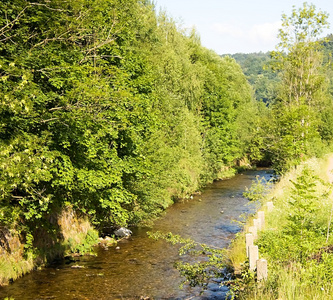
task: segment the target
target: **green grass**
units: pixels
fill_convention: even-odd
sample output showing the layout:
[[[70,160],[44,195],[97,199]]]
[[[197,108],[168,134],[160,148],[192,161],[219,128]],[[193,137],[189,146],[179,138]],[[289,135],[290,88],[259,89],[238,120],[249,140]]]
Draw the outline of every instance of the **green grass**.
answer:
[[[13,254],[2,254],[0,257],[0,286],[8,284],[11,280],[15,280],[20,277],[29,272],[33,269],[34,265],[33,255],[29,254],[24,259],[21,253],[15,253]]]
[[[261,282],[257,282],[253,279],[245,281],[239,279],[235,287],[239,299],[333,299],[333,252],[333,232],[331,224],[333,196],[330,190],[328,166],[329,157],[321,160],[315,159],[308,160],[298,167],[285,174],[266,197],[262,201],[263,210],[267,201],[274,201],[274,210],[266,215],[266,228],[260,232],[256,243],[259,248],[259,256],[268,260],[268,280]],[[239,236],[230,249],[229,256],[236,259],[231,259],[235,269],[239,268],[244,252],[244,238]],[[243,273],[246,274],[246,270],[242,269]],[[247,226],[245,225],[244,236]]]

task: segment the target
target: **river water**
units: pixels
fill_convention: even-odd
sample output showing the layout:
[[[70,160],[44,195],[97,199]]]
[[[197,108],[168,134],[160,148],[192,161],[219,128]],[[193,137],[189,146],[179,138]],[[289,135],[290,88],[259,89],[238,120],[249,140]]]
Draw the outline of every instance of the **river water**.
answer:
[[[133,237],[118,243],[119,249],[110,246],[108,250],[96,247],[97,256],[87,256],[75,258],[75,261],[68,261],[32,272],[8,286],[0,288],[0,299],[11,297],[16,300],[23,299],[32,299],[36,300],[53,299],[92,300],[103,299],[142,299],[150,297],[150,299],[224,299],[227,289],[220,286],[218,282],[210,284],[208,290],[199,296],[199,290],[186,287],[180,289],[181,278],[178,271],[174,269],[174,263],[180,259],[176,247],[169,244],[162,240],[155,241],[147,237],[146,231],[155,231],[170,232],[191,238],[198,242],[221,248],[227,247],[234,236],[240,229],[236,221],[242,214],[254,212],[255,206],[242,196],[246,186],[249,187],[256,176],[264,177],[269,180],[272,172],[265,170],[258,170],[254,171],[247,171],[230,179],[218,181],[207,186],[201,195],[197,195],[191,200],[175,204],[167,210],[165,214],[150,228],[139,228],[133,229]],[[77,265],[82,268],[72,268]]]

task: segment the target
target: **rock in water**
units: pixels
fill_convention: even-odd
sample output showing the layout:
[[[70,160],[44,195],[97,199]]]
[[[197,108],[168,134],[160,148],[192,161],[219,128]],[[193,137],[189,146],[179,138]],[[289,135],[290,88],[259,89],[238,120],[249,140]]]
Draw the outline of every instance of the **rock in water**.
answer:
[[[114,231],[115,236],[120,237],[128,237],[132,235],[132,231],[126,228],[122,227],[118,229],[119,230]]]
[[[113,246],[111,245],[117,244],[117,241],[114,239],[108,236],[105,236],[105,238],[99,238],[99,244],[107,248],[109,246]]]

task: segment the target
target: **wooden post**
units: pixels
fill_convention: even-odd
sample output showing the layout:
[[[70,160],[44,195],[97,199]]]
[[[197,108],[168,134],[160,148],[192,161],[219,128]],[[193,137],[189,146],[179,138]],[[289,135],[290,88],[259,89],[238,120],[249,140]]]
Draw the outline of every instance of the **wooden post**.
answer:
[[[261,224],[261,228],[262,230],[265,226],[265,215],[264,211],[258,211],[258,219],[260,220]]]
[[[251,245],[253,246],[249,246],[249,269],[252,271],[254,271],[256,267],[256,263],[259,258],[258,247],[257,245]]]
[[[274,205],[272,201],[266,203],[267,207],[267,211],[270,212],[274,209]]]
[[[259,219],[253,219],[253,224],[257,229],[257,231],[260,231],[261,229],[261,220]]]
[[[257,281],[266,280],[268,276],[267,264],[267,260],[265,259],[260,259],[256,261],[257,273]]]
[[[254,238],[253,240],[253,235],[252,233],[248,233],[245,235],[246,241],[246,254],[248,258],[249,256],[249,246],[252,246],[253,244]]]
[[[252,232],[253,238],[255,241],[257,238],[257,227],[253,226],[250,226],[248,230],[251,234]]]

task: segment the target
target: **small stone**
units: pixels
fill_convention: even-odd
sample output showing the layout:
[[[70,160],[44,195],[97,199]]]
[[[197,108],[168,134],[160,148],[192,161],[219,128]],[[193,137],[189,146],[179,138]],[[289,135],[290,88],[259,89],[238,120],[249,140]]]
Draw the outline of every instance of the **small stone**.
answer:
[[[85,266],[76,265],[72,265],[71,268],[74,269],[83,269],[84,267]]]
[[[114,231],[115,236],[122,237],[128,237],[132,235],[132,231],[126,228],[122,227],[118,229],[119,230]]]
[[[114,249],[119,250],[120,250],[120,247],[118,246]]]

